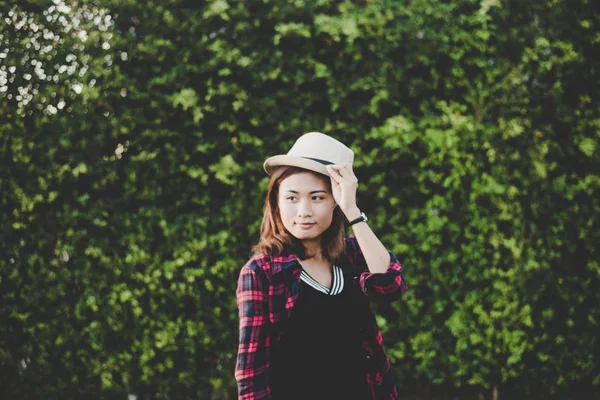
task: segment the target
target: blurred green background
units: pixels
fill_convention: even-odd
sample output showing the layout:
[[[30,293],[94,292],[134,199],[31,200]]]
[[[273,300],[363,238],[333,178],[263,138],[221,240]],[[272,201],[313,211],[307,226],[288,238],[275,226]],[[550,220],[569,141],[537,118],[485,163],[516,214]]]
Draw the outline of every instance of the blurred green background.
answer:
[[[269,156],[283,153],[306,131],[322,131],[347,143],[356,153],[355,171],[361,182],[357,200],[385,245],[401,260],[410,289],[402,300],[376,310],[403,399],[589,399],[600,394],[600,56],[600,13],[595,0],[372,0],[50,1],[24,2],[0,2],[0,395],[2,399],[229,399],[237,397],[233,375],[238,331],[235,292],[237,276],[257,239],[267,180],[261,164]]]

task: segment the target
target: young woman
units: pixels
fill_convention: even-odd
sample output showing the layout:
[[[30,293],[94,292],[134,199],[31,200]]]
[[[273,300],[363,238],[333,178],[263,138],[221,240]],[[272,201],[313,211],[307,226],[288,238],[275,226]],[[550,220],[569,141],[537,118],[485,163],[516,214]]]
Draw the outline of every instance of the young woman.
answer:
[[[301,136],[287,154],[271,157],[264,162],[264,169],[271,177],[268,188],[259,242],[255,248],[255,255],[241,268],[236,295],[239,309],[240,333],[235,375],[238,385],[238,399],[304,400],[337,399],[371,400],[376,399],[397,399],[397,392],[381,335],[369,301],[392,301],[400,298],[407,288],[400,265],[393,253],[388,251],[372,231],[356,202],[357,179],[352,170],[353,152],[342,143],[322,133],[312,132]],[[348,224],[353,230],[353,235],[345,237]]]

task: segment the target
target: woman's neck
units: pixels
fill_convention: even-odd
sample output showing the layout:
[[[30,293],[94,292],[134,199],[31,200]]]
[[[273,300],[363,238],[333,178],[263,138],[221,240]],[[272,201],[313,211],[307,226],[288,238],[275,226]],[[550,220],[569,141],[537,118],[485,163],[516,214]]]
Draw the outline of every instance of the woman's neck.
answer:
[[[303,240],[302,243],[305,249],[307,254],[311,260],[318,261],[323,261],[323,255],[321,245],[321,239],[315,240]]]

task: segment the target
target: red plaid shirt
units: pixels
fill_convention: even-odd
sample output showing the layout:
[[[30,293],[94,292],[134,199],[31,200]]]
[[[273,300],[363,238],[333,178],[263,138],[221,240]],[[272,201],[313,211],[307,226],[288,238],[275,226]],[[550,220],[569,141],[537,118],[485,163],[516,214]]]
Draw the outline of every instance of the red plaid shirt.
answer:
[[[238,400],[271,399],[270,376],[269,371],[271,363],[271,345],[279,341],[299,293],[301,268],[295,255],[288,251],[284,251],[283,255],[271,258],[264,255],[257,255],[251,258],[241,270],[236,293],[239,312],[239,344],[235,371],[235,375],[238,385]],[[372,301],[392,301],[400,298],[407,288],[402,272],[402,266],[390,251],[390,263],[385,273],[370,273],[362,252],[354,235],[350,235],[346,240],[346,252],[349,260],[347,264],[336,264],[341,268],[352,271],[365,295]],[[397,391],[390,369],[390,364],[372,308],[368,319],[372,322],[366,329],[367,334],[363,340],[362,346],[369,369],[365,377],[375,399],[397,400]]]

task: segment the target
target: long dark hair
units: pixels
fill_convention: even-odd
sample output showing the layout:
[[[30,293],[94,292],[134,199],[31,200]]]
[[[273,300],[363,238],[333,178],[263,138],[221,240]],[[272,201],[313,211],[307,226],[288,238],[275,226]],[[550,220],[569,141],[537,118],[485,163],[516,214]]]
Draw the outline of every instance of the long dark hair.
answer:
[[[310,257],[300,240],[296,238],[286,230],[281,219],[278,203],[279,188],[282,181],[292,175],[306,172],[314,174],[326,181],[331,192],[331,181],[325,176],[309,170],[298,167],[281,166],[272,173],[267,192],[264,208],[264,212],[260,230],[260,240],[253,248],[253,252],[274,256],[282,254],[285,246],[289,246],[294,254],[301,259]],[[324,258],[334,263],[342,259],[345,254],[345,247],[346,225],[345,217],[338,205],[334,209],[332,222],[328,229],[322,234],[321,239],[322,254]]]

